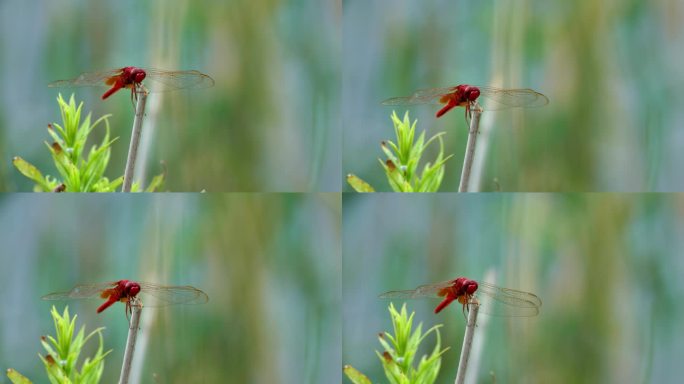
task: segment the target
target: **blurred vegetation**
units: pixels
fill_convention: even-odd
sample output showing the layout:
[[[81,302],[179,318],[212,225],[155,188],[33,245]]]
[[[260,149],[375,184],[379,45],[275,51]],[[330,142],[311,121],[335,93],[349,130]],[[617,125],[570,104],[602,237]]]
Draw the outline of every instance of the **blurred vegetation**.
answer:
[[[539,315],[532,318],[511,318],[480,315],[475,341],[483,342],[478,369],[474,370],[478,381],[517,382],[674,382],[684,373],[675,350],[684,344],[684,333],[679,325],[684,319],[684,312],[678,302],[684,287],[681,277],[684,267],[679,261],[684,250],[684,197],[679,195],[559,194],[469,195],[465,196],[381,194],[362,195],[348,194],[343,196],[343,266],[344,286],[343,361],[371,378],[381,377],[383,371],[375,362],[371,335],[384,328],[386,301],[377,298],[380,293],[391,290],[406,289],[463,276],[537,294],[545,302]],[[443,354],[443,365],[437,382],[446,382],[455,376],[465,323],[460,307],[447,308],[446,313],[433,314],[435,302],[426,299],[411,301],[416,313],[414,321],[421,321],[428,327],[443,322],[442,336],[443,346],[452,348]],[[488,269],[495,269],[498,275],[493,281],[483,278]]]

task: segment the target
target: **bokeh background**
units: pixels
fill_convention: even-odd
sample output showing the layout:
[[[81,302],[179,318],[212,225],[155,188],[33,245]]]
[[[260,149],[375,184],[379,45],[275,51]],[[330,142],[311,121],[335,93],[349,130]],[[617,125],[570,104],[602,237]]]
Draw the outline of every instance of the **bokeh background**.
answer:
[[[87,331],[103,326],[105,348],[114,350],[106,359],[103,383],[115,383],[119,375],[128,328],[123,304],[117,304],[98,315],[95,311],[101,300],[42,301],[40,297],[50,292],[65,291],[78,284],[126,279],[199,287],[210,296],[207,305],[181,305],[143,309],[132,383],[329,383],[332,372],[338,380],[341,355],[340,195],[316,194],[307,196],[243,195],[110,196],[33,196],[17,195],[0,197],[0,266],[0,296],[6,308],[0,312],[0,358],[4,370],[13,367],[37,383],[46,382],[44,369],[36,354],[43,353],[39,336],[55,333],[49,311],[53,304],[61,311],[67,303],[72,314],[78,314],[78,328],[85,323]],[[3,372],[1,382],[8,382]]]
[[[390,117],[393,107],[401,117],[408,108],[381,106],[383,99],[409,95],[417,89],[453,86],[459,84],[490,85],[508,88],[532,88],[548,96],[550,103],[542,108],[484,112],[473,177],[481,190],[526,191],[679,191],[684,189],[680,166],[684,161],[684,112],[683,108],[684,67],[680,64],[684,58],[684,3],[677,0],[643,2],[639,0],[550,2],[529,0],[498,1],[440,0],[423,1],[403,0],[345,0],[343,4],[342,107],[343,135],[343,172],[356,174],[379,190],[390,190],[377,158],[384,157],[379,145],[382,140],[395,139]],[[456,155],[447,164],[442,191],[457,191],[468,130],[461,107],[436,120],[437,105],[408,106],[412,118],[418,118],[418,131],[426,130],[429,136],[445,131],[445,153]],[[427,157],[433,160],[438,146]]]
[[[34,185],[13,168],[11,158],[19,155],[53,176],[56,172],[43,142],[49,140],[46,124],[61,121],[55,99],[59,91],[67,97],[73,92],[94,117],[111,114],[112,135],[117,137],[107,175],[111,179],[123,175],[134,112],[128,92],[120,92],[104,102],[99,98],[107,88],[47,88],[47,84],[56,80],[74,78],[82,72],[118,68],[130,65],[164,69],[194,69],[210,75],[216,83],[213,88],[192,91],[184,90],[152,94],[149,99],[140,158],[142,166],[137,174],[146,182],[166,168],[168,191],[339,191],[341,187],[341,136],[339,120],[340,74],[340,1],[291,0],[175,1],[154,0],[143,4],[137,1],[95,2],[79,0],[7,0],[0,3],[0,129],[0,191],[30,191]],[[99,143],[105,130],[98,129],[92,140]]]
[[[540,314],[532,318],[504,318],[481,315],[475,341],[483,342],[476,382],[523,383],[650,382],[677,382],[684,374],[681,357],[684,352],[684,312],[682,308],[684,264],[684,195],[589,194],[583,195],[543,194],[410,196],[386,195],[345,195],[343,202],[343,364],[351,364],[377,382],[386,382],[376,350],[383,351],[377,339],[377,333],[391,329],[388,307],[391,301],[377,298],[379,294],[392,290],[413,289],[419,285],[444,281],[463,275],[480,281],[490,271],[496,273],[496,285],[536,293],[543,301]],[[438,383],[454,382],[466,322],[459,305],[451,305],[438,315],[432,313],[440,300],[418,299],[406,301],[409,311],[415,311],[414,326],[423,321],[423,330],[442,323],[442,344],[451,348],[444,354]],[[428,336],[424,352],[430,352],[434,345],[434,336]]]

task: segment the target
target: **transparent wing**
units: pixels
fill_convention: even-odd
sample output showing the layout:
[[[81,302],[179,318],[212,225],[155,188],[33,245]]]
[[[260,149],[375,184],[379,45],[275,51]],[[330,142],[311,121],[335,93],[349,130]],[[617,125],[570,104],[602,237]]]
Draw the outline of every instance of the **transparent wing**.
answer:
[[[452,286],[454,283],[454,279],[449,281],[427,285],[422,285],[413,290],[396,291],[392,291],[381,294],[379,297],[385,299],[408,299],[428,297],[435,298],[441,298],[438,294],[442,289]]]
[[[532,293],[506,288],[501,288],[485,282],[478,282],[478,289],[475,295],[481,297],[481,302],[480,311],[483,313],[496,316],[519,316],[526,317],[536,316],[539,312],[542,302],[540,298]]]
[[[89,284],[77,285],[69,291],[52,293],[42,297],[43,300],[61,300],[76,299],[95,298],[99,298],[101,293],[105,290],[115,287],[118,282],[109,282],[105,283]]]
[[[86,72],[73,79],[65,80],[59,80],[48,84],[48,87],[70,87],[93,86],[107,86],[106,81],[112,77],[121,75],[123,69],[115,69],[113,70],[109,70]]]
[[[214,81],[211,77],[196,70],[172,71],[143,68],[146,73],[146,77],[143,82],[148,89],[152,92],[161,92],[179,89],[200,89],[214,86]]]
[[[439,104],[439,98],[455,91],[456,87],[448,87],[444,88],[436,88],[419,90],[410,95],[412,96],[391,98],[382,102],[383,105],[411,105],[432,103]]]
[[[482,103],[485,110],[498,110],[519,107],[540,107],[545,105],[549,102],[548,98],[544,95],[531,89],[504,89],[487,86],[477,86],[480,90],[480,96],[488,100]]]
[[[137,282],[141,286],[141,290],[138,296],[140,296],[144,306],[150,306],[154,307],[179,304],[200,304],[208,302],[208,296],[202,291],[194,287],[188,286],[166,286],[142,282]]]

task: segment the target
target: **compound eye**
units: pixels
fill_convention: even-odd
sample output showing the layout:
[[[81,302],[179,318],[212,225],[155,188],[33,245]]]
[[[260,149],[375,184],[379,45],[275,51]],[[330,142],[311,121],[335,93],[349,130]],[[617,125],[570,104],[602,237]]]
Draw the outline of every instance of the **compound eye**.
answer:
[[[124,293],[125,291],[127,295],[131,296],[135,296],[139,291],[140,293],[140,285],[134,282],[129,281],[125,284],[124,289]]]
[[[475,101],[480,95],[480,90],[476,88],[473,88],[468,91],[467,99],[471,101]]]
[[[138,71],[140,72],[136,72],[134,76],[134,81],[137,83],[142,82],[145,78],[146,77],[146,73],[143,71]]]
[[[140,286],[136,284],[133,284],[129,289],[129,295],[133,296],[137,295],[140,291]]]
[[[478,288],[478,287],[477,283],[473,282],[469,284],[468,285],[466,289],[466,290],[468,294],[472,294],[475,293]]]

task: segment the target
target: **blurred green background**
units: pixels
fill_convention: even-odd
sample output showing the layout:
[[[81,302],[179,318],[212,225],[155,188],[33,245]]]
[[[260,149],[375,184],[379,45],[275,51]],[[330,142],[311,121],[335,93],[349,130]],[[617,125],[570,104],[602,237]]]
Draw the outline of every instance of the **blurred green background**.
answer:
[[[684,195],[642,194],[588,194],[584,195],[544,194],[407,196],[406,195],[345,195],[343,201],[343,364],[350,364],[368,375],[375,382],[386,382],[376,350],[383,350],[377,339],[378,332],[392,329],[387,308],[391,301],[377,298],[379,294],[392,290],[414,289],[417,285],[446,281],[462,275],[480,281],[490,269],[497,274],[496,285],[535,293],[543,300],[540,315],[530,318],[504,318],[481,315],[475,341],[484,341],[476,382],[518,383],[563,383],[678,382],[684,373],[681,361],[684,345],[682,298],[684,267]],[[407,301],[409,310],[417,312],[413,323],[424,322],[424,330],[442,322],[443,345],[451,348],[444,354],[438,383],[454,382],[466,322],[459,305],[451,305],[438,315],[432,313],[440,300],[417,299]],[[432,349],[435,336],[428,336],[425,352]]]
[[[19,155],[53,176],[57,172],[43,143],[48,140],[46,124],[61,121],[55,99],[59,91],[67,97],[73,92],[96,117],[111,113],[112,135],[121,139],[115,144],[107,177],[111,179],[123,175],[134,112],[128,92],[120,92],[105,101],[99,100],[106,88],[48,88],[47,84],[56,80],[74,78],[83,72],[134,66],[167,69],[196,69],[213,77],[216,86],[208,89],[155,93],[149,97],[140,158],[145,167],[138,174],[147,182],[166,167],[168,191],[339,191],[341,187],[340,161],[341,157],[339,113],[340,77],[339,1],[321,2],[313,0],[291,0],[173,1],[156,0],[142,3],[130,0],[112,2],[23,0],[8,0],[0,3],[0,79],[3,85],[0,96],[0,191],[30,191],[34,185],[12,167],[11,158]],[[104,130],[98,129],[93,139],[100,143]]]
[[[533,88],[549,97],[547,107],[484,112],[478,146],[475,179],[481,190],[526,191],[679,191],[684,189],[681,167],[684,160],[683,102],[684,68],[681,64],[684,53],[684,2],[673,0],[646,2],[637,0],[552,2],[519,0],[497,1],[441,0],[427,1],[399,0],[344,0],[343,5],[343,59],[342,70],[343,172],[356,174],[380,190],[390,190],[377,158],[382,156],[380,141],[395,138],[389,117],[393,108],[402,116],[406,108],[380,105],[385,98],[410,95],[417,89],[454,86],[459,84],[490,85],[506,88]],[[468,133],[461,107],[436,120],[434,116],[439,107],[432,105],[408,106],[412,118],[418,118],[418,131],[426,130],[429,136],[445,130],[446,152],[456,156],[448,162],[442,191],[457,191]]]
[[[14,368],[38,383],[45,382],[45,371],[37,355],[43,352],[39,336],[55,333],[49,311],[54,303],[61,311],[65,304],[89,330],[103,326],[105,347],[114,351],[107,357],[103,383],[115,383],[120,372],[128,326],[123,305],[119,303],[98,315],[95,311],[101,300],[72,300],[66,303],[39,300],[46,293],[68,290],[76,284],[105,282],[124,278],[173,285],[191,285],[206,291],[210,302],[200,305],[180,305],[144,309],[133,369],[140,383],[324,383],[338,377],[341,358],[340,201],[338,194],[317,194],[306,196],[236,195],[97,196],[14,195],[0,197],[0,243],[4,245],[0,258],[0,296],[6,308],[0,312],[0,360],[3,366],[2,382],[8,382],[4,375],[4,369]]]

